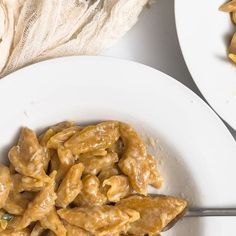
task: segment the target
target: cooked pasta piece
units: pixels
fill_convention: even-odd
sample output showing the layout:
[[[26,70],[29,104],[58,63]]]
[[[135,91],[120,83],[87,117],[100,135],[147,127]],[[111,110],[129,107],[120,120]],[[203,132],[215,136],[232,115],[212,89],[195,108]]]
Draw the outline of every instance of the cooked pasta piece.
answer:
[[[116,153],[108,153],[107,155],[98,157],[94,156],[95,157],[85,158],[79,158],[79,162],[83,163],[85,167],[84,174],[96,175],[101,171],[108,168],[113,166],[113,165],[119,161],[118,156]]]
[[[64,122],[50,128],[41,136],[39,142],[35,133],[27,128],[23,128],[17,145],[12,148],[9,153],[9,158],[14,170],[0,164],[0,236],[40,236],[44,235],[51,236],[110,236],[133,235],[137,236],[158,235],[169,222],[184,211],[187,204],[185,200],[173,197],[155,196],[146,196],[148,184],[158,188],[162,186],[162,179],[157,169],[157,164],[155,158],[147,153],[147,149],[145,144],[133,128],[126,124],[115,121],[110,121],[83,128],[76,126],[71,122]],[[137,192],[141,195],[133,195]]]
[[[19,193],[12,191],[10,191],[9,195],[5,204],[3,208],[6,211],[11,214],[16,215],[22,215],[24,212],[29,202],[29,201],[24,195],[24,194]]]
[[[229,50],[228,49],[229,54],[230,55],[228,55],[231,60],[235,63],[236,63],[236,33],[234,33],[231,40]]]
[[[146,147],[144,143],[135,130],[128,125],[121,122],[120,127],[120,134],[125,146],[124,152],[120,161],[119,162],[119,166],[123,173],[129,177],[131,185],[135,191],[141,194],[147,195],[147,188],[149,183],[149,179],[150,173],[149,164],[147,160],[147,152]]]
[[[75,126],[70,126],[74,123],[68,122],[70,123],[63,123],[58,127],[62,126],[59,128],[51,128],[47,131],[48,135],[47,134],[47,139],[44,141],[49,148],[58,150],[57,151],[58,157],[60,161],[60,163],[65,166],[58,166],[57,171],[57,175],[56,179],[59,183],[61,176],[65,174],[66,171],[63,170],[67,169],[68,170],[72,165],[73,163],[74,165],[75,158],[72,154],[72,152],[68,149],[64,148],[63,143],[68,139],[78,130],[79,130],[79,127]],[[63,127],[65,127],[65,129],[61,129]],[[51,152],[53,151],[49,149]],[[54,153],[51,155],[55,155]],[[65,167],[69,166],[68,167],[68,168]],[[58,132],[55,131],[57,130]],[[60,167],[60,172],[59,170]]]
[[[80,164],[73,165],[69,170],[59,187],[57,193],[57,197],[56,204],[58,207],[62,207],[64,208],[68,206],[69,204],[73,202],[76,197],[80,192],[82,188],[82,184],[81,177],[84,170],[84,166],[82,163],[78,163]]]
[[[231,13],[231,18],[233,23],[236,24],[236,11]]]
[[[49,231],[47,235],[48,236],[56,236],[56,235],[53,231]]]
[[[34,227],[32,231],[31,232],[30,236],[41,236],[42,234],[45,230],[41,225],[39,222],[34,226]]]
[[[50,162],[50,172],[56,171],[58,172],[59,167],[60,169],[60,164],[61,164],[58,156],[58,152],[54,150],[52,150]]]
[[[48,214],[43,217],[40,221],[41,226],[45,229],[48,229],[52,231],[58,236],[64,236],[68,235],[65,233],[67,232],[61,220],[60,220],[55,208],[53,208]]]
[[[16,171],[23,175],[31,177],[45,181],[49,181],[50,180],[46,174],[44,170],[44,165],[43,161],[45,157],[46,153],[44,148],[41,147],[39,143],[35,133],[31,130],[27,128],[22,128],[20,136],[18,143],[18,145],[13,147],[9,152],[9,159],[11,163],[14,167]]]
[[[56,133],[61,132],[61,131],[70,127],[75,126],[75,122],[73,121],[62,121],[64,122],[60,122],[56,124],[51,127],[50,128],[56,132]]]
[[[74,126],[74,122],[66,121],[59,123],[53,126],[48,128],[45,132],[40,135],[39,140],[41,145],[43,146],[47,146],[47,144],[51,137],[55,135],[57,133],[62,131],[63,130],[71,127]]]
[[[27,228],[20,230],[10,230],[8,229],[2,232],[1,231],[1,236],[30,236],[30,230]]]
[[[61,131],[57,133],[51,137],[50,138],[47,143],[47,147],[49,148],[56,149],[62,145],[70,138],[76,133],[81,130],[81,128],[77,126],[71,126],[71,127],[64,129]]]
[[[61,163],[57,172],[57,174],[55,179],[56,189],[58,188],[65,175],[66,175],[68,171],[72,166],[70,165],[63,165]]]
[[[43,147],[45,155],[43,155],[42,164],[43,164],[43,168],[45,172],[46,173],[47,173],[49,165],[49,164],[51,157],[51,150],[44,148]]]
[[[57,171],[57,174],[55,179],[56,183],[56,187],[58,187],[62,179],[63,179],[67,172],[70,168],[73,165],[65,165],[61,164],[61,163],[59,159],[58,154],[57,152],[53,152],[53,155],[51,156],[50,165],[50,169],[51,173],[53,171]]]
[[[21,195],[26,199],[29,201],[32,201],[35,197],[37,193],[35,192],[30,192],[24,191],[26,192],[22,192]]]
[[[111,176],[110,178],[103,181],[103,187],[108,186],[108,191],[107,189],[106,195],[109,201],[112,202],[117,202],[121,199],[125,197],[132,192],[131,191],[131,190],[128,177],[121,175]]]
[[[119,175],[120,173],[119,168],[118,170],[118,166],[113,166],[102,170],[99,174],[98,177],[101,183],[103,183],[103,181],[115,175]]]
[[[79,131],[74,135],[66,142],[65,143],[65,147],[71,149],[74,155],[78,155],[82,153],[91,152],[96,150],[108,148],[112,146],[119,138],[119,123],[115,121],[107,121],[109,122],[104,122],[94,126],[89,126],[85,128],[81,131]]]
[[[20,223],[16,228],[21,229],[25,228],[31,224],[29,223],[40,220],[52,210],[55,204],[55,201],[57,197],[54,191],[55,185],[55,178],[56,172],[53,172],[50,176],[50,182],[46,184],[45,188],[40,191],[36,196],[33,201],[30,202],[27,207]]]
[[[119,157],[121,156],[124,151],[124,146],[123,142],[121,138],[119,138],[108,150],[112,152],[117,153]]]
[[[80,227],[89,232],[98,236],[108,235],[112,235],[116,233],[125,233],[129,225],[139,219],[139,214],[137,211],[129,209],[124,209],[120,210],[118,207],[105,205],[103,206],[97,206],[85,207],[69,209],[62,209],[58,210],[58,213],[61,218],[70,224]]]
[[[10,162],[9,166],[9,170],[11,175],[16,173],[15,168]]]
[[[170,222],[178,215],[182,213],[185,209],[188,203],[183,199],[165,196],[158,196],[154,197],[144,196],[138,196],[134,195],[122,200],[115,205],[121,209],[121,210],[129,208],[138,211],[140,214],[140,219],[135,222],[131,224],[131,228],[127,231],[132,235],[142,236],[147,235],[154,235],[159,234],[166,225]]]
[[[65,121],[66,122],[62,122],[50,128],[44,133],[40,136],[40,145],[44,146],[42,147],[47,147],[47,144],[51,137],[52,137],[63,130],[68,128],[74,125],[74,123],[73,122]],[[46,148],[46,154],[43,162],[45,172],[48,168],[48,165],[51,158],[51,155],[53,155],[52,150]]]
[[[102,205],[106,203],[107,199],[105,195],[101,192],[100,187],[100,182],[97,176],[92,175],[88,175],[82,179],[83,187],[81,192],[76,198],[74,202],[77,206],[85,206],[98,205]]]
[[[51,128],[50,128],[47,130],[39,136],[39,142],[41,146],[46,147],[47,147],[47,144],[51,137],[55,135],[57,133]]]
[[[236,0],[231,0],[228,2],[223,4],[220,8],[221,11],[227,12],[231,13],[229,12],[235,12],[236,10]]]
[[[218,9],[224,12],[230,13],[231,18],[232,22],[232,23],[236,24],[236,0],[230,0],[222,5],[222,6]],[[234,33],[231,40],[230,45],[227,51],[228,55],[228,58],[231,59],[232,62],[236,63],[236,33]]]
[[[55,150],[52,150],[47,148],[47,144],[49,140],[55,133],[56,132],[52,129],[48,129],[44,134],[42,134],[39,141],[41,146],[45,149],[45,156],[43,160],[43,162],[44,170],[47,171],[48,169],[49,164],[51,159],[54,154]]]
[[[107,154],[107,150],[105,149],[97,149],[99,150],[95,150],[90,152],[83,153],[79,155],[79,158],[83,158],[81,159],[93,157],[95,156],[98,157],[106,156]]]
[[[74,164],[76,159],[77,159],[72,153],[70,149],[68,149],[63,146],[59,146],[57,150],[59,160],[60,160],[61,165],[63,165],[70,166]]]
[[[87,231],[86,231],[83,229],[73,225],[71,225],[66,222],[64,222],[65,227],[67,231],[67,236],[93,236]]]
[[[23,176],[19,174],[14,174],[12,177],[13,184],[14,188],[14,191],[19,192],[29,191],[36,192],[40,191],[44,186],[44,182],[41,180],[36,179],[31,177],[25,176]]]
[[[0,164],[0,209],[4,206],[6,202],[10,191],[11,185],[10,171],[9,168],[4,165]]]

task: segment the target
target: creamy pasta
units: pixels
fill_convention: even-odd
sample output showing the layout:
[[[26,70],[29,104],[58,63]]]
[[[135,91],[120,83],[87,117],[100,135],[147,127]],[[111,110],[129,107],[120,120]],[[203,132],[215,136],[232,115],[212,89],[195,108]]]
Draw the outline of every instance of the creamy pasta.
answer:
[[[150,155],[144,142],[137,132],[130,125],[117,121],[107,121],[96,125],[84,126],[78,126],[73,122],[63,122],[49,128],[38,137],[34,131],[28,128],[22,128],[18,143],[11,148],[8,155],[10,163],[9,167],[0,164],[0,236],[41,236],[45,235],[52,236],[75,236],[84,235],[89,236],[150,235],[158,235],[167,224],[184,211],[187,205],[186,201],[180,198],[148,195],[148,186],[151,185],[157,189],[161,187],[163,180],[157,168],[157,164],[154,156]]]

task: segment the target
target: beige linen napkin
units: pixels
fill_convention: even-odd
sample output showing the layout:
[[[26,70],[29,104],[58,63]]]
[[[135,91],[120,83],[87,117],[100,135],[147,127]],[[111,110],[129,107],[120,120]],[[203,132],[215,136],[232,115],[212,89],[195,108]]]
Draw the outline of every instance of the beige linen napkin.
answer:
[[[44,60],[63,56],[82,55],[93,55],[97,54],[112,44],[121,37],[135,24],[140,13],[145,5],[147,4],[148,0],[0,0],[0,78],[26,65]]]

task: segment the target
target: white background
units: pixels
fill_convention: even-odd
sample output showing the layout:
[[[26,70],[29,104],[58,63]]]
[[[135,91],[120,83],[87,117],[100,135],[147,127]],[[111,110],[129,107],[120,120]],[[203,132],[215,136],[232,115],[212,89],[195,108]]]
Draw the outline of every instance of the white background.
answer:
[[[197,94],[202,97],[201,94],[194,83],[186,66],[179,46],[175,25],[174,4],[174,0],[158,0],[150,9],[146,9],[141,16],[136,26],[122,39],[113,47],[104,54],[108,55],[123,58],[139,62],[153,67],[173,77],[188,87]],[[234,137],[236,140],[236,131],[232,130],[229,126],[227,126]]]

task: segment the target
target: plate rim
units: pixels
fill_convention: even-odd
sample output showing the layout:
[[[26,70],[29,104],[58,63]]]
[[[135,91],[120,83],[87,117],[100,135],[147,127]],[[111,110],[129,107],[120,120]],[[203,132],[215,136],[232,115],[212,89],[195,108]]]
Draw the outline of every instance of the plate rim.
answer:
[[[127,59],[116,58],[111,56],[99,56],[81,55],[79,56],[68,56],[50,59],[39,62],[29,65],[26,66],[9,74],[1,79],[0,80],[0,90],[3,83],[11,83],[11,79],[12,80],[17,78],[14,78],[17,74],[28,70],[34,67],[36,67],[45,64],[49,64],[55,62],[74,60],[78,59],[81,60],[99,60],[116,61],[122,63],[128,63],[145,68],[151,70],[155,71],[155,73],[159,73],[162,77],[166,77],[171,82],[169,83],[178,87],[178,89],[184,90],[197,101],[209,112],[210,112],[213,117],[214,115],[215,120],[224,128],[229,135],[231,139],[235,144],[236,146],[236,141],[224,122],[220,118],[217,113],[206,101],[185,85],[180,82],[173,77],[159,70],[147,65],[134,61]],[[33,78],[37,80],[39,79],[35,78]]]

